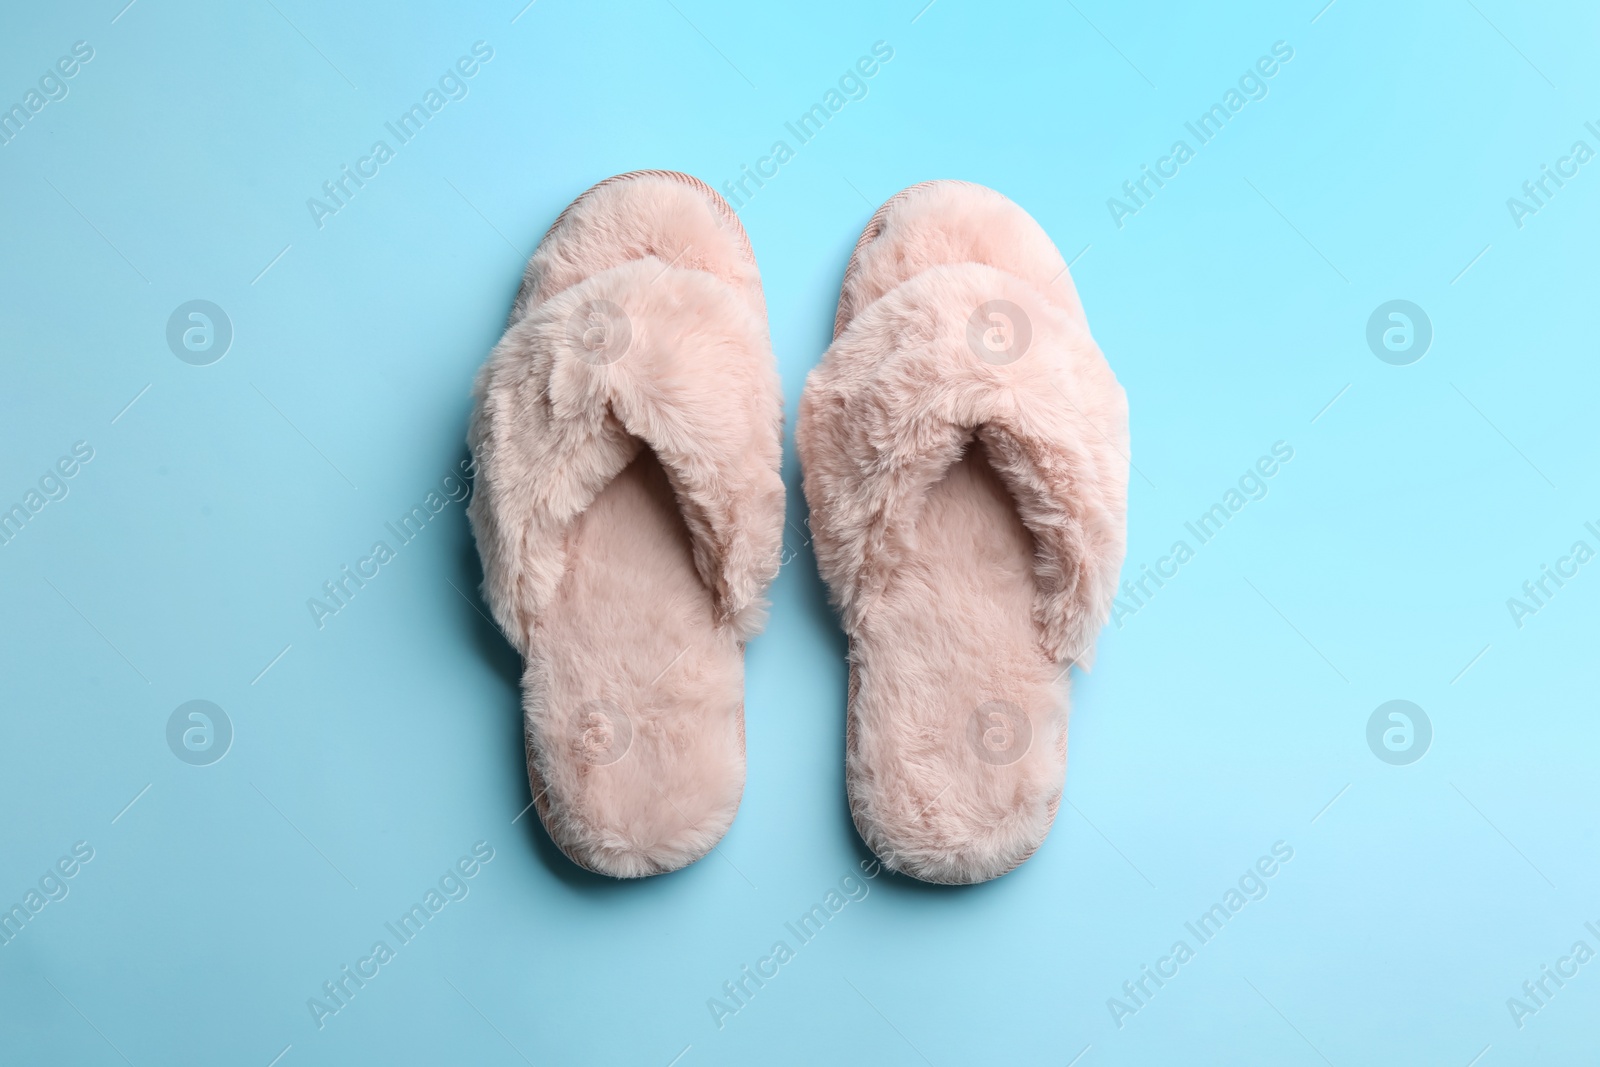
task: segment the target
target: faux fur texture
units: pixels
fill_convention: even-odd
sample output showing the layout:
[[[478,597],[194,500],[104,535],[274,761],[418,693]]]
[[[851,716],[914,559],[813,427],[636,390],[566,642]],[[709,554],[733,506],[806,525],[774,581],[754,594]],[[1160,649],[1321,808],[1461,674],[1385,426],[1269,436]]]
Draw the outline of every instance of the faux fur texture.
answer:
[[[1077,295],[1059,253],[1031,217],[995,191],[964,183],[934,181],[891,199],[870,223],[846,273],[834,343],[808,380],[796,432],[818,563],[853,645],[848,776],[853,814],[865,840],[889,866],[931,881],[978,882],[1014,867],[1042,843],[1058,805],[1065,765],[1065,666],[1091,664],[1095,637],[1108,616],[1124,551],[1128,420],[1123,392],[1090,336]],[[1021,344],[1009,363],[978,345],[997,300]],[[1020,753],[982,745],[1015,735],[1028,738]]]
[[[779,475],[782,407],[757,270],[742,228],[718,195],[692,178],[667,172],[641,172],[604,181],[576,200],[552,227],[530,261],[507,331],[480,374],[469,438],[479,469],[470,515],[485,570],[484,593],[499,624],[526,659],[524,698],[530,776],[541,817],[555,842],[578,863],[603,873],[631,877],[682,867],[707,852],[730,826],[743,785],[742,644],[764,622],[764,592],[779,567],[784,491]]]

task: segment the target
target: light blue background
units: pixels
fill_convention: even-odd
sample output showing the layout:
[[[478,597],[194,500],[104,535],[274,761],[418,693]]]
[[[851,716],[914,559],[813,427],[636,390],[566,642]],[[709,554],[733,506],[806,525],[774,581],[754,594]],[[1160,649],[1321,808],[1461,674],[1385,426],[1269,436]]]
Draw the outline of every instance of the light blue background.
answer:
[[[9,6],[0,20],[0,102],[9,107],[78,39],[95,56],[0,154],[0,502],[9,507],[80,439],[95,456],[0,554],[0,903],[16,901],[78,840],[95,856],[0,954],[0,1061],[29,1064],[631,1063],[1140,1064],[1529,1064],[1593,1060],[1600,962],[1591,962],[1519,1030],[1505,1003],[1600,921],[1595,641],[1600,564],[1590,564],[1519,630],[1505,603],[1600,519],[1594,443],[1597,162],[1517,228],[1505,202],[1600,120],[1595,13],[1583,5],[1468,1],[1125,6],[1096,0],[1007,11],[970,1],[770,6],[692,1],[409,4],[95,2]],[[881,875],[719,1030],[706,1003],[868,855],[850,825],[843,789],[844,646],[803,539],[792,529],[768,630],[748,648],[748,789],[720,851],[681,873],[623,885],[585,874],[557,855],[526,806],[514,654],[479,614],[477,558],[460,504],[451,506],[320,631],[305,603],[462,461],[471,378],[499,334],[526,255],[561,208],[595,180],[632,168],[679,168],[721,187],[881,39],[895,58],[740,211],[761,264],[789,413],[829,334],[846,255],[876,205],[911,182],[952,176],[993,185],[1033,212],[1069,259],[1098,339],[1130,396],[1133,457],[1127,576],[1155,560],[1277,440],[1295,457],[1145,608],[1104,633],[1094,674],[1076,678],[1066,799],[1047,844],[1016,872],[981,888],[941,889]],[[320,1032],[305,1005],[478,840],[495,859]],[[495,58],[322,229],[304,206],[479,39]],[[1119,1030],[1106,1005],[1278,840],[1295,853],[1254,901]],[[1120,230],[1105,204],[1280,39],[1295,58]],[[168,314],[197,297],[226,308],[236,336],[220,363],[191,367],[166,348]],[[224,760],[194,768],[167,749],[167,716],[191,698],[219,703],[236,731]],[[1436,336],[1420,363],[1391,367],[1366,347],[1367,316],[1395,297],[1423,306]],[[1419,763],[1391,767],[1366,746],[1368,715],[1396,697],[1424,707],[1436,736]],[[785,467],[795,528],[806,515],[790,444]]]

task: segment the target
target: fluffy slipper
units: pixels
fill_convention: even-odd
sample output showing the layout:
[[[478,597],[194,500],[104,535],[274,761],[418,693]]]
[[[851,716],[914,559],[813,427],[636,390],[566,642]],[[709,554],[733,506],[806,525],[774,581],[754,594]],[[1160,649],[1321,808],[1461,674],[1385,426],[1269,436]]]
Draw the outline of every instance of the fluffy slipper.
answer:
[[[558,218],[531,259],[506,332],[479,376],[469,438],[479,473],[469,513],[485,572],[483,591],[498,623],[525,659],[523,686],[527,763],[535,806],[554,843],[581,867],[620,878],[677,870],[709,852],[735,817],[744,784],[743,648],[765,620],[764,591],[779,567],[784,502],[780,463],[782,407],[757,268],[744,231],[724,201],[704,183],[680,173],[649,171],[613,177],[586,191]]]
[[[927,881],[960,884],[989,880],[1018,866],[1042,844],[1058,808],[1066,769],[1067,667],[1089,665],[1096,635],[1108,616],[1126,543],[1127,417],[1123,392],[1094,342],[1062,257],[1034,219],[999,193],[966,182],[940,181],[913,186],[887,202],[869,222],[846,271],[832,346],[808,379],[796,433],[818,562],[850,642],[846,773],[852,814],[862,838],[888,867]]]

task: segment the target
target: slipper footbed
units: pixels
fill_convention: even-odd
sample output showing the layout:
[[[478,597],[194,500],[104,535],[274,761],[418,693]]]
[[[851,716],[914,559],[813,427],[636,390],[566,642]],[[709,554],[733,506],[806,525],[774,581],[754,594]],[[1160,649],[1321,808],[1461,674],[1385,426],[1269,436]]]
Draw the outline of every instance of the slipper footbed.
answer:
[[[526,715],[531,777],[546,792],[540,810],[552,838],[581,866],[617,877],[636,877],[677,869],[703,856],[726,832],[738,809],[745,776],[742,648],[729,629],[715,625],[713,599],[695,569],[690,541],[671,488],[654,455],[644,449],[579,518],[570,537],[568,568],[556,596],[536,624],[528,671],[540,673]]]
[[[1064,690],[1055,683],[1060,668],[1041,650],[1031,612],[1035,591],[1032,539],[982,445],[975,442],[930,490],[911,543],[851,642],[857,678],[850,710],[847,778],[853,815],[865,841],[892,868],[934,883],[972,883],[995,877],[1017,866],[1038,847],[1050,825],[1060,798],[1066,753],[1067,711]]]

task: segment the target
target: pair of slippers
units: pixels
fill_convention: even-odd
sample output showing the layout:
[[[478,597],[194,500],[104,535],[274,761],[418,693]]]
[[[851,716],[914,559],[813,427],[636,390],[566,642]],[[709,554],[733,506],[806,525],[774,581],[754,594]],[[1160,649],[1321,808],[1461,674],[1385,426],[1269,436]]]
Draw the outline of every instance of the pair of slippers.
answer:
[[[1128,458],[1125,396],[1093,340],[1062,257],[1035,220],[999,193],[970,183],[937,180],[903,190],[873,215],[846,268],[831,346],[804,388],[796,436],[817,561],[850,642],[846,754],[850,808],[859,834],[888,868],[931,882],[961,884],[993,879],[1023,862],[1044,841],[1060,801],[1066,767],[1068,668],[1089,665],[1096,634],[1108,616],[1124,551]],[[678,869],[709,853],[734,820],[745,781],[743,646],[765,623],[765,591],[779,569],[785,518],[781,464],[782,401],[758,271],[746,233],[725,201],[697,178],[648,170],[610,178],[587,190],[560,215],[530,260],[505,334],[480,374],[469,438],[479,474],[469,511],[495,619],[522,655],[526,753],[534,806],[554,843],[578,865],[609,876],[634,878]]]

